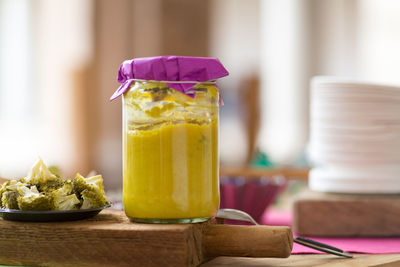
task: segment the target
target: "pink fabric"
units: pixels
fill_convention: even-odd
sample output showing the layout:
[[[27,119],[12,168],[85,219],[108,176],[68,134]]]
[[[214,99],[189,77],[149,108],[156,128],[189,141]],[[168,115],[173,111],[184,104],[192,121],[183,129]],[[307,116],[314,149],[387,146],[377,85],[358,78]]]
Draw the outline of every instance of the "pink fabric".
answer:
[[[324,238],[306,237],[319,242],[325,243],[332,246],[337,247],[347,252],[373,254],[377,254],[400,253],[400,238]],[[271,225],[290,225],[292,220],[290,212],[282,212],[271,210],[263,214],[262,221],[261,219],[262,224]],[[323,253],[295,243],[291,254],[296,254],[309,253],[318,254]]]
[[[358,253],[377,254],[400,253],[400,238],[319,238],[309,237],[310,239],[337,247],[347,252]],[[295,243],[291,254],[314,253],[323,253]]]
[[[285,183],[281,181],[269,180],[254,180],[221,178],[220,190],[221,198],[220,208],[230,208],[242,210],[248,213],[258,222],[260,222],[266,208],[274,201],[276,197],[281,191],[285,187]],[[229,222],[235,224],[248,224],[241,222]]]
[[[155,57],[136,58],[129,60],[125,60],[119,68],[117,80],[121,85],[110,98],[111,101],[123,94],[130,86],[134,82],[130,79],[156,80],[159,81],[195,81],[202,82],[214,80],[221,78],[229,74],[217,58],[194,57],[178,56],[159,56]],[[193,96],[193,92],[192,87],[196,85],[196,83],[167,83],[168,86],[188,95]]]

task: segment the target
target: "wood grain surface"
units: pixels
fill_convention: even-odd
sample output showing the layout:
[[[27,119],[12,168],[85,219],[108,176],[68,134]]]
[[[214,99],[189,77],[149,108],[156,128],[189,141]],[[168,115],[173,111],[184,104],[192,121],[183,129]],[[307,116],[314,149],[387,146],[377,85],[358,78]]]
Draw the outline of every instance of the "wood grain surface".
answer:
[[[400,236],[400,195],[365,195],[333,194],[310,192],[298,197],[294,203],[293,231],[300,235],[309,236],[342,237],[351,237],[355,236],[366,237],[389,237]]]
[[[271,226],[267,227],[263,226],[242,226],[220,225],[214,225],[210,227],[206,227],[203,237],[203,250],[207,258],[219,256],[233,256],[254,257],[265,257],[266,254],[269,257],[274,257],[285,258],[290,256],[292,250],[293,238],[292,234],[289,228],[284,228],[277,226]]]
[[[34,266],[195,266],[215,256],[231,255],[236,256],[278,257],[289,257],[292,246],[291,230],[287,227],[251,226],[235,226],[217,225],[215,221],[199,224],[164,225],[156,224],[139,224],[130,222],[122,211],[105,210],[93,219],[71,222],[41,223],[16,222],[0,220],[0,264]],[[215,253],[213,244],[217,244],[219,250]]]
[[[202,246],[198,242],[200,229],[184,225],[157,225],[131,224],[120,212],[107,211],[88,221],[83,221],[56,223],[28,223],[5,221],[1,221],[0,244],[0,254],[1,264],[36,266],[127,266],[137,265],[150,266],[162,265],[166,263],[174,263],[178,265],[195,265],[200,263],[201,255],[192,255],[198,251],[197,247]]]
[[[220,170],[220,175],[222,176],[237,177],[241,177],[251,179],[257,179],[261,177],[283,176],[287,179],[291,180],[293,179],[298,180],[302,180],[307,181],[309,172],[309,168],[274,168],[270,169],[266,168],[254,168],[247,166],[222,166]]]

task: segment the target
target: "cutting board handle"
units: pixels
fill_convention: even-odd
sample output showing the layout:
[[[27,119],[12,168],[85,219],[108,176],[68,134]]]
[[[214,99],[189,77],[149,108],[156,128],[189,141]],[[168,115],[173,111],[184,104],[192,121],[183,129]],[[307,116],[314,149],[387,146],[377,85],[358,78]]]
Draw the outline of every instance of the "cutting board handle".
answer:
[[[286,226],[247,226],[225,225],[211,225],[203,231],[203,253],[206,258],[221,256],[252,257],[272,257],[285,258],[290,256],[293,245],[293,236],[290,228]]]

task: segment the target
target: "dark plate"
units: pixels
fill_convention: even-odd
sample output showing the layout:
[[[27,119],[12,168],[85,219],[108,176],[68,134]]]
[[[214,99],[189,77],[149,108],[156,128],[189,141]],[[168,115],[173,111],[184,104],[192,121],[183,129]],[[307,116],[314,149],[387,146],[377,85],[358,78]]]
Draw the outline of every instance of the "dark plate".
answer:
[[[111,204],[106,204],[105,206],[97,208],[92,209],[76,210],[71,210],[49,211],[35,211],[25,210],[27,211],[8,209],[0,209],[0,215],[4,220],[15,221],[38,222],[54,222],[69,221],[80,220],[90,218],[95,216],[101,211],[106,208],[111,207]]]

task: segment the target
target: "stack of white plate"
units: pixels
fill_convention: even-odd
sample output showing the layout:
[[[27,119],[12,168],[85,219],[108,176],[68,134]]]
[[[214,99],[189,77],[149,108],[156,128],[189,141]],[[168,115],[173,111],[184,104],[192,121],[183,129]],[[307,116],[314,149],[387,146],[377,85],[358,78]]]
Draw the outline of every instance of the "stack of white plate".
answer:
[[[310,158],[316,167],[311,170],[309,184],[311,189],[319,191],[355,193],[400,193],[400,87],[372,84],[331,77],[314,77],[311,82],[311,96],[310,141],[309,152]]]

